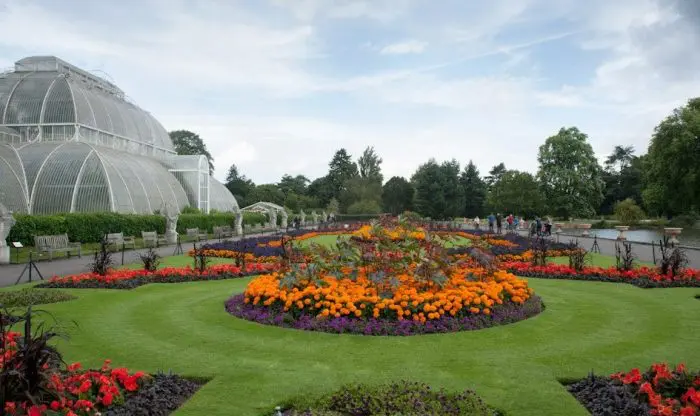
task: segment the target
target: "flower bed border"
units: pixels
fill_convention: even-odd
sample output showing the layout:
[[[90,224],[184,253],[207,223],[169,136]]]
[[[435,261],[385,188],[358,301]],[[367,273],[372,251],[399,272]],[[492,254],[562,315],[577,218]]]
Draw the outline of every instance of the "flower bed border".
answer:
[[[181,407],[196,394],[198,390],[204,386],[209,380],[197,378],[196,379],[184,377],[174,374],[154,374],[152,382],[127,397],[123,404],[109,408],[102,414],[105,416],[126,416],[135,414],[137,410],[142,413],[147,410],[149,414],[169,414],[175,411]]]
[[[406,336],[437,333],[445,333],[484,329],[490,327],[515,323],[536,316],[546,308],[540,298],[533,295],[521,305],[513,303],[509,303],[493,307],[490,315],[477,314],[461,317],[444,316],[435,320],[430,320],[425,323],[417,322],[410,320],[363,319],[345,316],[337,318],[333,317],[321,319],[311,314],[304,313],[295,317],[291,313],[272,308],[244,303],[245,294],[237,294],[225,302],[225,309],[232,315],[242,319],[266,325],[277,326],[285,328],[332,333],[341,333],[378,336]]]
[[[119,270],[109,273],[105,276],[91,273],[61,277],[55,277],[35,287],[42,288],[87,289],[111,289],[130,290],[146,284],[157,283],[177,283],[231,279],[247,277],[269,272],[275,270],[278,266],[265,263],[256,263],[246,265],[246,271],[237,266],[225,264],[210,267],[204,273],[200,273],[188,267],[184,268],[167,268],[152,272],[141,270]]]
[[[619,271],[615,268],[585,267],[582,272],[563,265],[533,266],[529,263],[523,262],[505,262],[502,267],[510,273],[523,277],[564,280],[592,281],[630,284],[642,288],[665,288],[688,287],[700,287],[700,270],[689,269],[680,277],[674,277],[662,275],[649,268],[642,268],[624,272]]]

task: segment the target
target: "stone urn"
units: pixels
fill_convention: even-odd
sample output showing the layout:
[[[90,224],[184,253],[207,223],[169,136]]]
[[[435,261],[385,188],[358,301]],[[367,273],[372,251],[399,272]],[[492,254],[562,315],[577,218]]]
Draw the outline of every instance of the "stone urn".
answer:
[[[555,228],[555,233],[560,234],[563,232],[562,229],[564,224],[562,223],[556,223],[554,224]]]
[[[10,247],[6,243],[6,239],[8,236],[12,227],[14,226],[16,222],[11,211],[8,210],[4,205],[0,204],[0,264],[10,264]]]
[[[664,228],[664,231],[665,235],[670,237],[668,241],[671,245],[672,246],[674,247],[679,244],[679,241],[677,237],[681,234],[682,230],[682,228]]]
[[[615,228],[618,232],[617,240],[624,241],[626,240],[626,237],[624,233],[629,230],[629,226],[615,226]]]
[[[583,231],[582,232],[582,236],[584,237],[588,237],[590,234],[589,230],[591,229],[592,225],[593,224],[579,224],[579,229],[580,227]]]

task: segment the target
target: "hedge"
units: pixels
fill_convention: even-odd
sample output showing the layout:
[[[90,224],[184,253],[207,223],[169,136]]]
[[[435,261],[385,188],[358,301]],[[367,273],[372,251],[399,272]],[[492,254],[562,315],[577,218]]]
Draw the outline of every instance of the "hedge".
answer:
[[[158,215],[144,215],[109,213],[72,213],[56,215],[37,215],[15,214],[16,223],[8,236],[7,241],[18,241],[25,245],[34,245],[33,237],[39,235],[49,235],[68,234],[70,241],[85,243],[98,243],[104,234],[121,232],[125,235],[139,237],[142,231],[156,231],[160,233],[165,233],[165,217]],[[184,234],[187,228],[197,228],[211,232],[214,226],[233,226],[236,216],[232,213],[216,213],[214,214],[184,214],[180,215],[177,228],[179,232]],[[254,213],[244,213],[244,224],[265,223],[265,215]]]

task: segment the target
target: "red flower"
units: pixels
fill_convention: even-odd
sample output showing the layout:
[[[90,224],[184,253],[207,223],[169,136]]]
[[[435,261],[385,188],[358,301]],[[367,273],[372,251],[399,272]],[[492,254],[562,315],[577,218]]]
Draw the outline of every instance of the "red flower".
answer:
[[[27,415],[30,416],[41,416],[44,411],[46,410],[46,406],[42,406],[34,405],[28,409]]]
[[[107,407],[111,405],[113,401],[113,395],[110,393],[105,393],[101,401],[102,404]]]
[[[60,406],[61,406],[59,402],[54,400],[54,401],[51,402],[50,406],[51,410],[55,411],[59,410]]]
[[[128,377],[124,382],[124,386],[126,390],[132,392],[138,390],[138,387],[137,378],[133,377]]]
[[[682,416],[696,416],[696,411],[692,408],[688,406],[681,408],[679,415]]]
[[[81,363],[77,362],[68,366],[68,368],[67,368],[69,372],[73,372],[81,368]]]
[[[700,407],[700,390],[696,391],[697,390],[693,387],[692,387],[687,390],[687,392],[681,397],[681,401],[688,404],[692,403],[697,406]]]
[[[640,372],[639,369],[635,368],[635,369],[631,370],[622,380],[624,384],[638,383],[641,381],[642,377]]]

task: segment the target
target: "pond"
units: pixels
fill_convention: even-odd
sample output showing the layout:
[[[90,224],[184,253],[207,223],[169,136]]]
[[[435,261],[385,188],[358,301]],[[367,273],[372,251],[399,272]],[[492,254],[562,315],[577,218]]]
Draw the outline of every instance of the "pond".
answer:
[[[653,241],[656,243],[663,238],[663,229],[637,229],[624,232],[628,241],[637,242],[650,243]],[[696,229],[684,228],[681,234],[678,238],[681,244],[687,246],[700,247],[700,229]],[[615,239],[618,235],[618,231],[614,229],[594,229],[590,230],[591,236],[596,235],[601,238],[610,239]],[[580,235],[583,230],[564,229],[563,231],[567,234]]]

